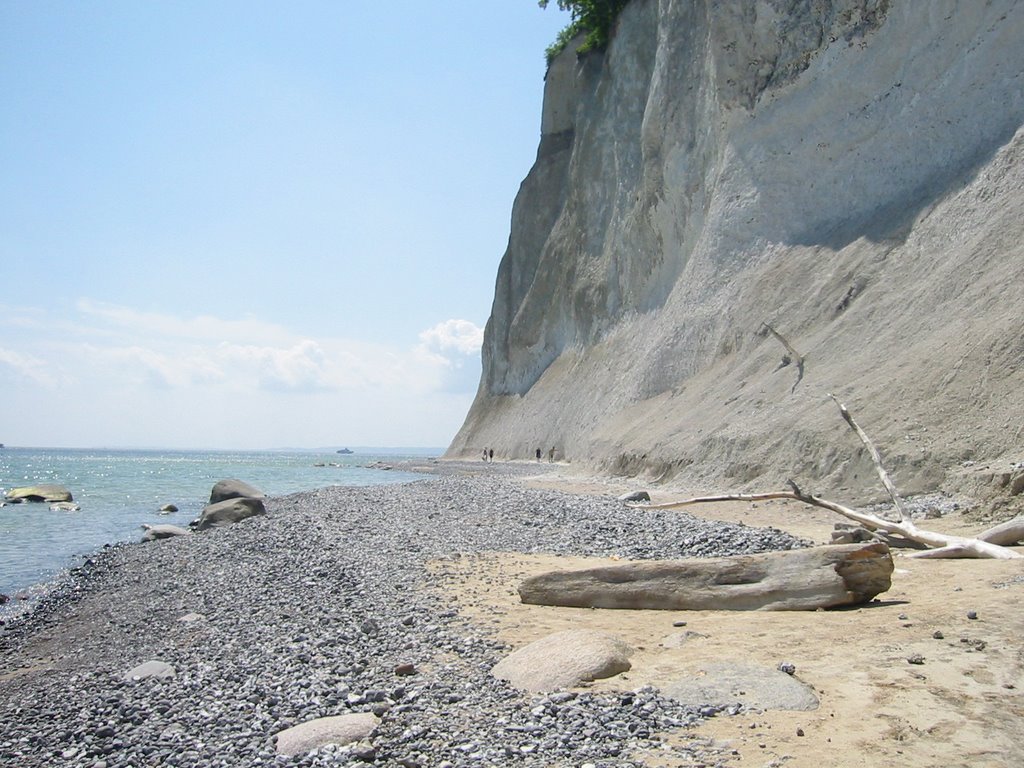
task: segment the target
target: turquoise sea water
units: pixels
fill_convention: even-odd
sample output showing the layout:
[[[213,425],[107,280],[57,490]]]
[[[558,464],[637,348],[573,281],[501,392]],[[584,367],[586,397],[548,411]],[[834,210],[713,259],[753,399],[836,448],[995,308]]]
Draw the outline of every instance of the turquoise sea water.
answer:
[[[52,482],[67,487],[81,508],[78,512],[52,511],[47,503],[8,504],[0,508],[0,593],[10,596],[36,594],[63,569],[81,565],[84,556],[108,543],[141,539],[143,523],[168,523],[185,526],[199,515],[216,481],[237,477],[273,497],[333,485],[360,486],[411,481],[424,478],[419,474],[368,468],[364,465],[439,454],[435,451],[400,454],[289,452],[204,452],[135,450],[44,449],[7,447],[0,450],[0,496],[10,488]],[[177,513],[159,515],[159,508],[170,503],[180,508]],[[7,608],[11,610],[18,601],[13,599]]]

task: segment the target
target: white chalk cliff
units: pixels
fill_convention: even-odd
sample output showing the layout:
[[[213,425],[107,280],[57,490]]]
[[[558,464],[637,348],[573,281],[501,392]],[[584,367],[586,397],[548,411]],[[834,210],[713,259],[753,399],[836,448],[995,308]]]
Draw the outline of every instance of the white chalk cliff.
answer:
[[[938,488],[967,462],[1024,460],[1024,58],[1024,2],[1002,0],[632,0],[621,14],[606,52],[578,57],[568,49],[548,69],[539,153],[514,203],[508,248],[501,262],[483,349],[483,373],[477,397],[447,455],[475,458],[485,445],[501,456],[532,457],[536,447],[593,469],[713,487],[773,486],[790,476],[820,491],[871,485],[871,464],[825,394],[835,392],[880,446],[902,489]],[[779,367],[786,348],[762,326],[767,321],[806,359],[800,383],[795,364]]]

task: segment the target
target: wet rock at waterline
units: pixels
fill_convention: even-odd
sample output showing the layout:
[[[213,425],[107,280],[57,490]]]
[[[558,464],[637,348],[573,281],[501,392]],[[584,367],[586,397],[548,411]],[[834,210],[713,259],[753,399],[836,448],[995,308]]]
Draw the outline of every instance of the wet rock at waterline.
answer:
[[[214,486],[211,492],[209,503],[214,504],[230,499],[239,498],[265,498],[265,494],[247,483],[236,479],[226,479],[217,482]]]
[[[183,527],[167,524],[161,524],[155,525],[145,524],[141,526],[145,531],[142,537],[141,541],[146,542],[178,536],[188,535],[192,535],[192,531]]]
[[[41,484],[30,486],[11,488],[5,495],[6,501],[55,502],[73,502],[72,493],[64,485],[52,484]]]
[[[266,513],[265,506],[263,500],[258,498],[230,498],[220,502],[207,505],[195,525],[196,530],[201,531],[212,528],[239,522],[248,518]]]

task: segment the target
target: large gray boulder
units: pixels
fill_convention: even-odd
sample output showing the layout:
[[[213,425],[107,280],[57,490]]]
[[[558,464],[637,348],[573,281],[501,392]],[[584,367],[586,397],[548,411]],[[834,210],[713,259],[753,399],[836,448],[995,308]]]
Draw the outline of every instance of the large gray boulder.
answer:
[[[764,710],[813,710],[818,708],[819,700],[809,686],[792,676],[778,669],[741,661],[711,663],[697,670],[693,676],[661,687],[664,695],[686,705],[699,706],[727,707],[736,704]]]
[[[263,515],[267,512],[261,498],[231,498],[226,500],[210,504],[205,507],[195,525],[196,530],[200,531],[215,527],[232,524],[256,515]]]
[[[265,494],[261,491],[246,483],[240,480],[234,479],[226,479],[217,482],[214,486],[211,492],[209,503],[214,504],[226,500],[236,498],[265,498]]]
[[[11,488],[5,495],[6,500],[13,501],[48,502],[73,502],[72,493],[66,487],[56,484],[41,484],[31,486]]]
[[[379,725],[380,719],[371,713],[353,713],[343,715],[320,718],[289,728],[278,733],[276,750],[278,755],[291,756],[303,753],[330,744],[342,746],[368,738]]]
[[[514,652],[497,664],[492,670],[492,675],[522,690],[534,692],[547,692],[579,685],[584,682],[610,677],[630,669],[629,657],[634,650],[617,636],[605,632],[581,629],[558,632],[536,641]]]

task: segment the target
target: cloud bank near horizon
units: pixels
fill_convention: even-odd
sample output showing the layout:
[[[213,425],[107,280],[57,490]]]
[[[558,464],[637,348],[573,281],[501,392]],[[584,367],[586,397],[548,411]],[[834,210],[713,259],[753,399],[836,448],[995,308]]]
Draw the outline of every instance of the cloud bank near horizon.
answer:
[[[0,307],[0,395],[7,404],[4,442],[23,445],[266,448],[286,445],[312,447],[345,443],[370,445],[443,446],[454,436],[472,400],[479,378],[483,330],[467,319],[448,319],[422,331],[409,347],[395,347],[346,339],[303,335],[250,314],[235,318],[212,314],[188,317],[83,299],[64,309]]]

